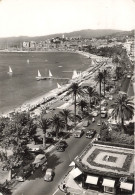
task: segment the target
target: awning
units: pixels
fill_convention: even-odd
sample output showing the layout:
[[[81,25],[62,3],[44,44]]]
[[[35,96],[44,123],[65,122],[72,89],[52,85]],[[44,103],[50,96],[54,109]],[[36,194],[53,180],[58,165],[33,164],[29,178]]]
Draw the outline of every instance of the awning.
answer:
[[[121,182],[120,187],[121,188],[127,190],[132,191],[133,185],[132,183]]]
[[[75,178],[83,173],[77,168],[74,169],[71,169],[73,170],[69,173],[74,177],[72,178]]]
[[[86,181],[86,183],[94,184],[97,185],[98,179],[98,177],[92,176],[87,176]]]
[[[104,179],[102,184],[103,186],[112,187],[113,189],[115,182],[115,180],[105,179]]]
[[[72,161],[69,165],[70,166],[75,166],[75,162]]]

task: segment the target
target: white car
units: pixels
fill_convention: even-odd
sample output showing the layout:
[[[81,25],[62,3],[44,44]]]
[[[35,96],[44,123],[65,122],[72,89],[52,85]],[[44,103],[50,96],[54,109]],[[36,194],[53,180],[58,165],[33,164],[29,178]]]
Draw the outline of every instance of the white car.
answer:
[[[99,111],[94,111],[91,113],[93,117],[95,117],[99,115]]]
[[[45,155],[44,154],[40,154],[36,156],[34,162],[31,164],[35,165],[33,166],[37,168],[40,166],[45,163],[47,164],[47,159]]]
[[[74,137],[79,138],[84,134],[84,131],[82,130],[76,130],[74,134]]]
[[[113,100],[113,96],[109,96],[109,100]]]
[[[127,78],[131,78],[131,75],[127,75]]]

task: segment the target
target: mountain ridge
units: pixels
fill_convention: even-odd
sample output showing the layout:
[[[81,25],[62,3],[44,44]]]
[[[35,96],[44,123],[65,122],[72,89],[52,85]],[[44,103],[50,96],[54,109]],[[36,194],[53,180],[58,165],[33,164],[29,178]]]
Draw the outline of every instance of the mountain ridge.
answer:
[[[108,36],[115,35],[119,34],[118,35],[120,36],[122,34],[127,34],[127,35],[133,31],[134,30],[130,31],[117,30],[111,29],[84,29],[82,30],[74,31],[70,32],[62,33],[51,34],[42,36],[33,36],[35,37],[28,36],[24,36],[10,37],[0,38],[0,43],[1,47],[3,45],[9,44],[10,45],[19,44],[24,41],[38,41],[36,42],[42,41],[48,39],[50,39],[54,37],[62,37],[63,34],[66,37],[79,37],[79,36],[83,38],[96,38]]]

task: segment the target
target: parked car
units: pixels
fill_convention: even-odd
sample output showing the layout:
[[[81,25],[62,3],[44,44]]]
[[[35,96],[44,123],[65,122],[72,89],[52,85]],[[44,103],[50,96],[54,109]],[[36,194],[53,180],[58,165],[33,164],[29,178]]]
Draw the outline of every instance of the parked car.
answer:
[[[74,134],[74,137],[79,138],[84,134],[84,131],[82,130],[76,130]]]
[[[101,110],[101,118],[106,118],[107,116],[107,111],[105,111]]]
[[[111,96],[113,95],[109,96],[109,100],[113,100],[113,96]]]
[[[101,125],[100,120],[97,121],[97,122],[98,127],[99,126]]]
[[[57,145],[57,147],[62,147],[66,148],[68,145],[66,141],[60,141]]]
[[[99,115],[99,111],[96,110],[91,113],[93,117],[95,117]]]
[[[46,154],[38,154],[35,158],[34,162],[32,163],[35,168],[37,168],[43,164],[46,163],[47,165],[47,159],[45,155]]]
[[[45,181],[52,181],[52,180],[54,176],[54,171],[52,169],[48,168],[46,171],[44,178]]]
[[[92,129],[91,129],[87,131],[86,134],[86,138],[91,138],[89,139],[93,138],[96,133],[96,130]]]
[[[59,146],[55,149],[60,152],[64,152],[65,151],[65,147],[63,146]]]
[[[131,75],[127,75],[127,78],[131,78]]]
[[[25,181],[26,178],[30,176],[33,172],[34,170],[32,165],[30,165],[32,164],[28,165],[21,169],[21,171],[17,174],[16,179],[16,180],[21,182]]]

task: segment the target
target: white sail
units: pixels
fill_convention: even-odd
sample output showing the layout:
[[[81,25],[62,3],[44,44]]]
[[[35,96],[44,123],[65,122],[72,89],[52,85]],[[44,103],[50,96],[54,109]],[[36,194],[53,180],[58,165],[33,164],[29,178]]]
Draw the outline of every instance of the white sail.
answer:
[[[49,77],[52,77],[53,76],[50,70],[49,71]]]
[[[27,63],[29,64],[29,59],[27,59]]]
[[[39,70],[38,71],[38,77],[41,77],[41,74]]]
[[[58,82],[57,84],[57,87],[60,88],[61,88],[61,86]]]
[[[8,74],[12,74],[13,72],[10,66],[9,65],[9,70]]]
[[[93,60],[91,61],[91,65],[94,65],[95,64]]]
[[[78,77],[77,71],[75,69],[73,72],[72,79],[76,78],[77,77]]]

